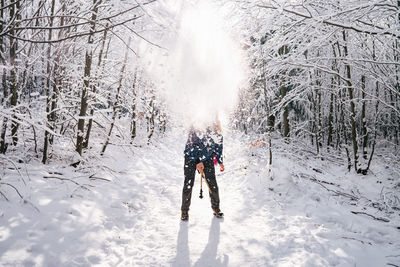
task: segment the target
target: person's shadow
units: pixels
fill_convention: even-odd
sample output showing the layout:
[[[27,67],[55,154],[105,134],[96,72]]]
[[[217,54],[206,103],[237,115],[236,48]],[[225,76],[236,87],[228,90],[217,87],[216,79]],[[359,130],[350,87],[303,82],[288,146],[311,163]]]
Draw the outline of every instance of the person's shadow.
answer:
[[[194,264],[195,267],[214,266],[212,267],[218,266],[222,267],[223,266],[228,266],[229,260],[229,256],[225,254],[224,255],[223,259],[217,258],[217,251],[220,239],[220,224],[223,220],[213,217],[212,222],[210,227],[209,236],[208,242],[198,261]]]
[[[175,258],[171,265],[171,266],[178,267],[190,266],[190,258],[188,240],[188,222],[181,222],[180,225],[177,242],[177,253]]]
[[[209,232],[208,242],[200,257],[193,266],[203,267],[206,266],[221,267],[228,266],[229,260],[229,256],[224,254],[223,259],[217,258],[217,251],[219,243],[220,237],[220,223],[223,221],[214,217],[212,220]],[[177,242],[177,252],[176,256],[171,265],[175,267],[183,267],[190,266],[190,255],[188,241],[188,222],[181,222]]]

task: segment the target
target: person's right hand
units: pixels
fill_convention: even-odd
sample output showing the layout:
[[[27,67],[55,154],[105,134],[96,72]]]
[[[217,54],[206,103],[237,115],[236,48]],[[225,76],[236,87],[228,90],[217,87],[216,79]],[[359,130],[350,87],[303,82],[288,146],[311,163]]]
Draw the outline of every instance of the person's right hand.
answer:
[[[204,169],[204,165],[203,162],[201,162],[196,165],[196,169],[201,173],[202,173]]]

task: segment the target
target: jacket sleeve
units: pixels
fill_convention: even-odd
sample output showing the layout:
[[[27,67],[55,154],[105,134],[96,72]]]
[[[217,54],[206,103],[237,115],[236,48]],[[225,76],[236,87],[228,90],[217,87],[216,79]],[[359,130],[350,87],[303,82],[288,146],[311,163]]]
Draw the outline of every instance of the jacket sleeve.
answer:
[[[215,142],[215,146],[214,150],[216,158],[219,164],[222,164],[223,162],[223,136],[220,134],[218,134],[216,139]]]

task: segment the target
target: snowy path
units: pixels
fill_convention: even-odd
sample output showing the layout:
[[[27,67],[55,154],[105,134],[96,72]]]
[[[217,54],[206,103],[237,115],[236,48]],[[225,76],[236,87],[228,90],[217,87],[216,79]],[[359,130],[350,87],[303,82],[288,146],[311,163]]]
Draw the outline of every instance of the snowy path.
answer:
[[[286,156],[276,153],[273,182],[267,178],[266,157],[253,157],[248,145],[228,136],[225,140],[225,158],[226,172],[217,176],[220,190],[221,208],[225,215],[223,220],[213,218],[207,193],[201,201],[198,197],[199,181],[197,176],[192,198],[189,222],[180,222],[180,205],[183,180],[183,154],[184,136],[180,134],[168,138],[150,149],[146,147],[136,149],[133,157],[114,154],[113,169],[120,169],[121,175],[112,182],[97,181],[91,191],[79,190],[70,184],[40,178],[44,169],[40,164],[30,170],[32,194],[29,200],[39,208],[40,212],[36,212],[31,206],[2,202],[3,209],[0,213],[0,265],[5,266],[217,266],[385,266],[389,263],[400,266],[400,247],[399,216],[389,223],[375,221],[368,217],[350,214],[350,210],[358,210],[334,197],[318,185],[293,177],[292,171],[300,165],[292,164]],[[334,180],[340,178],[336,173],[328,173]]]

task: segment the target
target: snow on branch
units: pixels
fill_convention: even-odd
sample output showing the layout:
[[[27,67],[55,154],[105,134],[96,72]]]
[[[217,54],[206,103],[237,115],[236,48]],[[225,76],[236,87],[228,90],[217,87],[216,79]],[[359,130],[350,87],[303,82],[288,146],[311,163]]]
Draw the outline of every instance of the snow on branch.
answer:
[[[379,29],[379,31],[375,30],[371,30],[365,29],[352,25],[345,24],[340,22],[322,18],[315,17],[309,12],[306,14],[302,12],[289,8],[270,5],[257,5],[257,7],[268,9],[279,10],[307,19],[313,19],[328,25],[341,28],[343,29],[352,30],[359,33],[363,33],[373,35],[387,35],[395,37],[400,39],[400,35],[383,28],[367,22],[362,21],[358,19],[357,21],[369,26]]]

